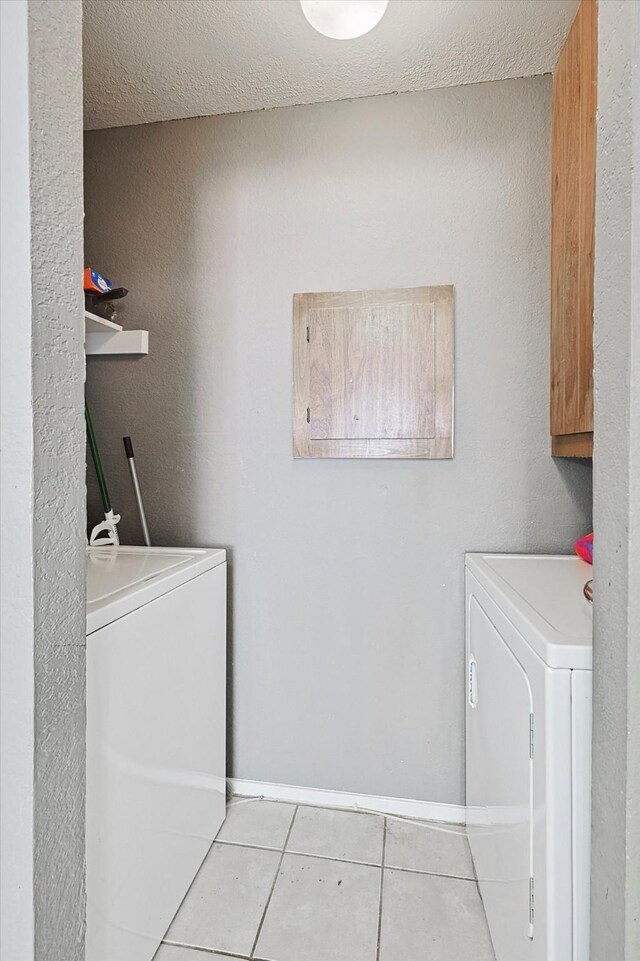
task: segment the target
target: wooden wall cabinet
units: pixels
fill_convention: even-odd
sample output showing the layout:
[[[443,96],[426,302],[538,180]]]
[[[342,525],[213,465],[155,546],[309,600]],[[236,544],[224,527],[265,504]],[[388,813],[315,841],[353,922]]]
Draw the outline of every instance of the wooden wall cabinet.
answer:
[[[556,68],[553,87],[552,216],[551,303],[551,420],[552,454],[557,456],[591,457],[593,448],[593,338],[595,197],[597,46],[597,6],[595,0],[582,0]]]
[[[295,457],[386,458],[449,458],[453,456],[453,286],[442,286],[392,290],[294,294],[294,392],[293,451]]]

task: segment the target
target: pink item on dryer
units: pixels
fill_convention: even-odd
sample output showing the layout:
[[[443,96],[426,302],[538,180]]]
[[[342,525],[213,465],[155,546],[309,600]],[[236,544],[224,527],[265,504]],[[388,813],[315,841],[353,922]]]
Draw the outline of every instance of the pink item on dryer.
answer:
[[[593,564],[593,532],[581,538],[575,543],[574,548],[577,555],[590,564]]]

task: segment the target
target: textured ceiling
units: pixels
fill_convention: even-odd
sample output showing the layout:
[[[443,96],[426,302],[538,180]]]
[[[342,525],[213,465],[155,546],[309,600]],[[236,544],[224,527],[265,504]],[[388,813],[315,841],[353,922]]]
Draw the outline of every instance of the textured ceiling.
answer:
[[[577,0],[392,0],[380,24],[365,37],[348,41],[330,40],[314,31],[305,19],[298,0],[84,0],[84,43],[85,125],[88,129],[125,125],[455,85],[549,72],[554,66],[577,6]]]

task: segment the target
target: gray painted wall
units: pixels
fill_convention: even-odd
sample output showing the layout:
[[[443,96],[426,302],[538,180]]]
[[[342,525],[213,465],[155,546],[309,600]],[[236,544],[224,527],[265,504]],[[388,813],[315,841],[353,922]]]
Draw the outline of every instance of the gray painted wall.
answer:
[[[596,214],[594,519],[596,535],[594,578],[594,731],[591,961],[636,961],[640,956],[640,119],[640,5],[622,0],[599,0],[598,137]]]
[[[2,956],[13,961],[75,961],[83,958],[84,892],[84,526],[83,323],[80,287],[82,266],[82,144],[81,3],[73,0],[2,3],[3,134],[2,173],[2,679],[2,817],[3,903]]]
[[[86,260],[131,290],[121,316],[126,326],[150,328],[149,358],[89,361],[88,389],[116,509],[123,511],[125,540],[140,540],[120,438],[133,435],[152,533],[157,544],[225,545],[231,554],[230,711],[231,773],[237,777],[455,803],[464,802],[464,692],[463,555],[465,550],[570,551],[576,536],[590,529],[591,470],[589,464],[553,462],[548,451],[548,374],[550,204],[550,81],[549,77],[94,132],[86,136]],[[443,462],[294,461],[291,454],[291,299],[293,292],[447,284],[456,287],[456,457]]]

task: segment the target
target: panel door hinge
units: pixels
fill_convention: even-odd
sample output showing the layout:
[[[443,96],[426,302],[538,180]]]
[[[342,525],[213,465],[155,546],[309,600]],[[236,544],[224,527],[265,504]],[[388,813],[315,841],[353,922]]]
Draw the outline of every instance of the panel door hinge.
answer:
[[[534,909],[534,878],[530,876],[529,881],[529,938],[532,939],[533,937]]]
[[[306,417],[307,423],[310,423],[310,409],[308,406],[306,412]]]
[[[310,341],[310,328],[308,325],[306,328],[306,338],[308,344]]]
[[[530,759],[533,759],[534,753],[534,716],[532,712],[530,715],[529,748],[529,753]]]

